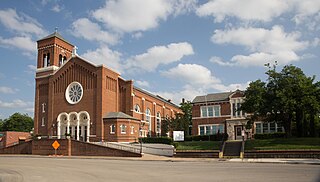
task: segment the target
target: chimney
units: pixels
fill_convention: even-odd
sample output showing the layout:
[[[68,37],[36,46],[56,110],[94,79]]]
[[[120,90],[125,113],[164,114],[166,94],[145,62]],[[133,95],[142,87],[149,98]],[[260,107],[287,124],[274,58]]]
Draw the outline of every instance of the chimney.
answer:
[[[182,98],[182,103],[185,103],[185,98]]]

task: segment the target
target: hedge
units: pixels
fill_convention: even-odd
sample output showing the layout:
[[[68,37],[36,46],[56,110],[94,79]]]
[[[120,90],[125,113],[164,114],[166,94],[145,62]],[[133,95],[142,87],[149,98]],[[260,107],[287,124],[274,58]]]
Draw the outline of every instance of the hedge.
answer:
[[[185,137],[185,141],[217,141],[226,140],[228,138],[228,134],[221,133],[221,134],[206,135],[202,135],[188,136]]]
[[[259,134],[255,134],[254,137],[256,139],[265,139],[280,138],[285,138],[286,136],[287,135],[283,132],[279,132],[275,133],[271,133]]]
[[[168,137],[147,137],[143,138],[139,138],[139,141],[143,140],[141,141],[144,143],[156,143],[167,144],[172,145],[173,143],[173,139]]]

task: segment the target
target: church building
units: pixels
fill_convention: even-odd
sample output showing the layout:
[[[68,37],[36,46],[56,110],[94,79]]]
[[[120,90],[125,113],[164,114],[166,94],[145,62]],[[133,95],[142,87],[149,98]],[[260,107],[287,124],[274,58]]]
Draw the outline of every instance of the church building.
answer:
[[[35,97],[34,133],[38,135],[60,138],[64,138],[69,135],[72,139],[89,142],[94,141],[125,142],[132,142],[137,141],[139,137],[156,136],[161,136],[161,119],[166,118],[175,117],[176,113],[182,112],[177,105],[157,95],[152,94],[135,86],[132,80],[126,80],[121,77],[119,73],[103,65],[96,65],[76,54],[76,47],[64,39],[58,32],[54,33],[42,39],[37,41],[38,54],[36,75],[35,80],[36,84]]]

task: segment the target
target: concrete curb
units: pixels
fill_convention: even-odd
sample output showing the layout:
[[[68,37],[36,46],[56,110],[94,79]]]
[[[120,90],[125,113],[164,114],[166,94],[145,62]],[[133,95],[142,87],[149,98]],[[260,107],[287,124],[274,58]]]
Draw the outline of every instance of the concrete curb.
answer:
[[[4,157],[25,158],[41,158],[64,159],[78,159],[101,160],[114,160],[147,161],[152,161],[175,162],[229,162],[231,163],[236,162],[241,163],[239,162],[246,163],[267,163],[290,164],[303,164],[316,165],[320,165],[320,159],[300,159],[278,158],[270,158],[248,159],[233,158],[229,159],[209,158],[178,158],[161,156],[157,156],[146,154],[144,154],[142,158],[136,157],[137,158],[129,157],[117,157],[95,156],[54,156],[32,155],[0,155],[0,157]]]

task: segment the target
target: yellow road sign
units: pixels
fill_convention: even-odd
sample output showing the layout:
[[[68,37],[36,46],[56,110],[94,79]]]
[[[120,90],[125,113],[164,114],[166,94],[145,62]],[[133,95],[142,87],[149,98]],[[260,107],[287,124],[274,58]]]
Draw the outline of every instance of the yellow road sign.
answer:
[[[58,141],[56,140],[55,140],[52,145],[52,146],[55,150],[59,148],[60,145]]]

